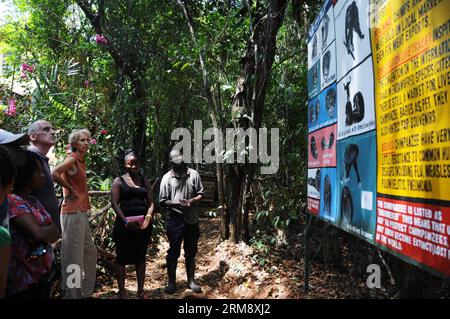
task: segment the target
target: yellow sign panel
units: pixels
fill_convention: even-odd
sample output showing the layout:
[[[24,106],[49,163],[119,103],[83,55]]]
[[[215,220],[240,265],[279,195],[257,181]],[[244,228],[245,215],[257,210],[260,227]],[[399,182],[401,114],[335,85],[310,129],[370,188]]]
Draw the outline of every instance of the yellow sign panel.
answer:
[[[371,8],[371,24],[372,56],[374,65],[377,130],[377,191],[382,194],[450,201],[450,108],[449,99],[450,65],[450,0],[414,0],[392,1],[373,1]]]

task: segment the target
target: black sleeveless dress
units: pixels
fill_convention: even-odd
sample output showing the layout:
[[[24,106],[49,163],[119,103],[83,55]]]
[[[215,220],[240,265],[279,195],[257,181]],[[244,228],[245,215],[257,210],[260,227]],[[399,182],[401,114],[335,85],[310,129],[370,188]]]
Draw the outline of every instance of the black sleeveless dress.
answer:
[[[116,218],[113,230],[113,240],[116,245],[116,262],[121,265],[137,264],[145,262],[147,251],[152,230],[152,226],[151,224],[144,230],[130,230],[126,228],[124,223],[119,216]],[[147,202],[147,189],[144,187],[129,187],[121,176],[120,179],[120,200],[119,205],[125,217],[142,215],[146,215],[148,207]],[[142,177],[141,185],[145,185]]]

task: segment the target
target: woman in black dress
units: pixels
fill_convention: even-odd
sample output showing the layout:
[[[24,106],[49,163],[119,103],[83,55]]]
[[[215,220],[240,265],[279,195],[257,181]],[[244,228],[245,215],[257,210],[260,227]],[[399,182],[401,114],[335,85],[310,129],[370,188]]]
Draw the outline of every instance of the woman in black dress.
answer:
[[[119,298],[125,297],[125,283],[126,265],[134,264],[136,268],[136,273],[138,285],[138,297],[145,299],[144,286],[146,263],[146,255],[152,229],[152,225],[154,206],[151,187],[149,183],[139,172],[139,159],[137,155],[134,151],[127,151],[124,158],[126,174],[115,179],[112,186],[112,206],[116,214],[116,218],[113,233],[113,239],[116,245],[116,272],[119,290]],[[130,221],[128,217],[141,216],[140,221]]]

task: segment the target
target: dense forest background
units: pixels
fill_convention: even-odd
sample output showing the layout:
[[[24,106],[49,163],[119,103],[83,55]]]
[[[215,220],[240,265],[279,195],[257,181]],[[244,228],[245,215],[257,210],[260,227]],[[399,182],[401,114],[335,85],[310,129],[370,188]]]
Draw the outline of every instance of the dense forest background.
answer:
[[[8,65],[0,83],[1,112],[0,127],[14,132],[25,131],[29,123],[40,118],[48,119],[58,130],[58,142],[55,151],[60,160],[65,153],[68,135],[73,128],[87,127],[94,136],[89,157],[89,182],[92,190],[109,190],[111,180],[121,172],[124,150],[132,147],[139,151],[143,162],[143,173],[156,183],[168,168],[167,155],[174,143],[170,139],[173,128],[184,127],[193,130],[194,120],[203,120],[203,128],[280,128],[280,161],[278,173],[270,175],[260,175],[257,164],[200,164],[195,167],[212,174],[216,182],[215,204],[208,212],[217,217],[220,239],[237,243],[243,241],[257,251],[259,265],[264,268],[276,255],[281,260],[292,260],[297,265],[303,265],[303,255],[306,189],[307,139],[307,32],[323,1],[305,0],[120,0],[116,1],[88,0],[13,0],[18,13],[0,28],[0,49]],[[345,297],[418,297],[449,297],[449,284],[399,260],[340,230],[314,219],[311,228],[312,286],[315,296],[330,297],[325,290],[321,295],[314,283],[314,275],[319,281],[323,270],[332,276],[321,286],[325,289],[332,282],[341,282],[343,292],[353,275],[365,284],[367,264],[376,263],[383,266],[383,293],[349,292]],[[292,267],[296,277],[302,276],[301,268]],[[24,87],[24,92],[18,94],[14,87]]]

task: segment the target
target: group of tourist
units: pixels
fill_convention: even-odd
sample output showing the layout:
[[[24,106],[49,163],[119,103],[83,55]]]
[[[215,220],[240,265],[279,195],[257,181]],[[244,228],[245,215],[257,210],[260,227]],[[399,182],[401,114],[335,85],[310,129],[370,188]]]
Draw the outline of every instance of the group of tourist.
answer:
[[[54,249],[60,246],[62,298],[71,299],[92,298],[96,283],[97,250],[89,224],[91,206],[89,197],[85,158],[90,147],[91,135],[87,129],[74,130],[69,136],[70,149],[62,163],[51,169],[47,154],[56,142],[55,130],[49,121],[39,120],[30,125],[27,134],[16,134],[0,129],[0,298],[15,299],[46,299],[50,297],[52,285],[59,272],[54,256]],[[112,183],[111,196],[112,207],[116,214],[112,235],[116,250],[115,265],[119,299],[126,296],[125,282],[126,265],[135,265],[138,286],[137,296],[144,299],[148,297],[144,290],[147,250],[151,236],[155,210],[152,186],[141,172],[139,156],[134,150],[127,150],[124,157],[125,174],[116,178]],[[170,245],[166,258],[168,282],[166,292],[172,295],[176,290],[176,270],[182,242],[184,242],[187,282],[188,288],[195,292],[201,292],[200,288],[195,282],[195,259],[199,239],[198,202],[203,198],[203,187],[198,172],[186,166],[179,151],[172,151],[168,157],[173,168],[162,177],[158,201],[162,209],[166,211],[166,232]],[[59,202],[55,189],[55,183],[62,187],[63,199]]]

